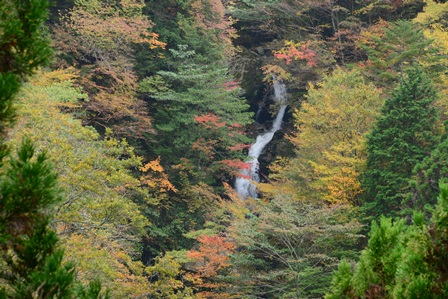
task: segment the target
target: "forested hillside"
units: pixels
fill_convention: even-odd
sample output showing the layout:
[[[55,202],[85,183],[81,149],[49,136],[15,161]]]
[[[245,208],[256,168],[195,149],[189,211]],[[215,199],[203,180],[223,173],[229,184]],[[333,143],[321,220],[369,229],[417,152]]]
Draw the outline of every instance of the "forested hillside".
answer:
[[[448,298],[448,1],[441,0],[0,0],[0,298],[193,298],[360,298]]]

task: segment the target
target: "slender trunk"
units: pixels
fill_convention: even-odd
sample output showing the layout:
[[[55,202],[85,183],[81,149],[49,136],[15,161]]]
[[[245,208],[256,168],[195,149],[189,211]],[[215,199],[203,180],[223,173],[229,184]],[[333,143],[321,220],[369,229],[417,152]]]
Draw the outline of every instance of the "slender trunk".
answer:
[[[341,58],[343,64],[345,63],[344,54],[342,50],[342,39],[340,35],[338,34],[339,32],[339,26],[338,17],[333,8],[333,4],[332,3],[330,9],[331,15],[332,26],[335,34],[339,35],[338,36],[338,40],[339,46],[338,46]]]

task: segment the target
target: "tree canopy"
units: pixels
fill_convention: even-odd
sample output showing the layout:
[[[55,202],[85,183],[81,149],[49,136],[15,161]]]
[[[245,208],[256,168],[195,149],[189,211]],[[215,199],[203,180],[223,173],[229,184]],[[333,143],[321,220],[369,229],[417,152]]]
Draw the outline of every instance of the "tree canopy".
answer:
[[[63,0],[0,0],[0,269],[0,298],[318,298],[446,298],[446,155],[448,108],[448,59],[447,2],[431,0],[171,0]],[[239,194],[232,186],[244,179],[257,190],[254,198]],[[255,148],[261,151],[255,163],[252,156]],[[258,140],[267,141],[262,149]],[[279,97],[279,81],[283,87]]]

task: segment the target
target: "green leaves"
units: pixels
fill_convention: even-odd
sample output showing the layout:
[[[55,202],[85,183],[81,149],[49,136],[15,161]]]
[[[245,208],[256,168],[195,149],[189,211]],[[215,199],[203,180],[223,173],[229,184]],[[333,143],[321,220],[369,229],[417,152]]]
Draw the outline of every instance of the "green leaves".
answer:
[[[412,189],[407,203],[410,208],[422,209],[427,204],[435,204],[440,191],[439,187],[439,183],[448,183],[448,174],[447,153],[446,149],[448,145],[448,140],[446,135],[444,135],[435,149],[431,153],[431,155],[427,157],[422,161],[417,164],[414,170],[415,177],[411,183],[412,185]]]
[[[48,1],[44,0],[14,1],[0,1],[0,81],[0,155],[1,161],[0,182],[0,262],[2,269],[0,276],[4,288],[0,289],[0,298],[26,299],[31,298],[74,298],[75,276],[73,265],[69,263],[62,265],[63,251],[56,246],[58,239],[55,232],[48,228],[49,221],[48,210],[60,199],[56,184],[56,176],[47,160],[45,152],[37,153],[30,139],[24,138],[16,154],[11,156],[4,143],[5,128],[14,118],[12,100],[19,87],[19,77],[30,74],[34,69],[48,61],[51,52],[47,38],[43,35],[42,28],[47,15]]]
[[[75,280],[75,269],[73,263],[62,264],[64,252],[56,246],[58,239],[55,233],[47,228],[48,223],[45,222],[36,228],[31,237],[18,242],[22,246],[22,250],[14,250],[18,258],[12,265],[13,275],[18,282],[14,285],[14,298],[30,298],[33,296],[38,296],[50,298],[71,298],[73,293],[73,288]]]
[[[0,138],[3,139],[6,130],[14,119],[14,110],[12,107],[12,99],[14,95],[18,91],[20,84],[20,77],[31,74],[37,67],[48,62],[52,52],[50,46],[50,42],[47,37],[43,35],[43,27],[48,13],[47,9],[49,5],[48,0],[13,1],[9,0],[4,0],[0,2],[0,25]],[[4,156],[0,152],[0,157]]]
[[[322,296],[325,286],[329,284],[330,274],[341,257],[350,257],[353,253],[350,248],[356,241],[358,237],[357,233],[360,227],[357,221],[349,218],[350,208],[346,206],[339,206],[329,207],[319,204],[312,204],[301,201],[294,201],[284,196],[279,196],[268,203],[256,202],[251,204],[257,215],[236,221],[231,228],[232,235],[239,249],[233,256],[234,268],[238,274],[234,283],[243,294],[262,296],[276,294],[276,298],[313,298]]]
[[[0,291],[0,296],[8,294],[8,298],[22,299],[35,297],[56,298],[74,298],[74,288],[81,288],[75,280],[75,269],[72,263],[63,263],[64,251],[57,246],[58,238],[55,232],[49,229],[49,221],[48,210],[61,200],[56,183],[56,176],[53,171],[52,165],[48,162],[45,151],[37,154],[34,145],[29,139],[25,139],[15,156],[10,157],[3,169],[0,178],[0,231],[2,250],[0,257],[5,266],[0,276],[10,287],[10,291]]]

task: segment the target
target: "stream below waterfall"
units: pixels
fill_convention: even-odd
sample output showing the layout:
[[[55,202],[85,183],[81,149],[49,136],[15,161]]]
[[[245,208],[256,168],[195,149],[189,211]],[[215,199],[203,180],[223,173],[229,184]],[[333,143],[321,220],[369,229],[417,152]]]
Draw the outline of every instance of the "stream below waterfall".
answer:
[[[287,107],[286,90],[285,84],[281,81],[274,78],[273,86],[274,90],[274,101],[280,105],[275,119],[270,130],[257,136],[255,143],[251,145],[248,155],[248,161],[246,161],[252,165],[249,169],[240,171],[244,176],[237,177],[235,183],[235,189],[241,198],[252,197],[258,197],[257,189],[253,182],[260,182],[259,171],[259,157],[268,143],[272,140],[274,135],[281,127],[283,118]]]

